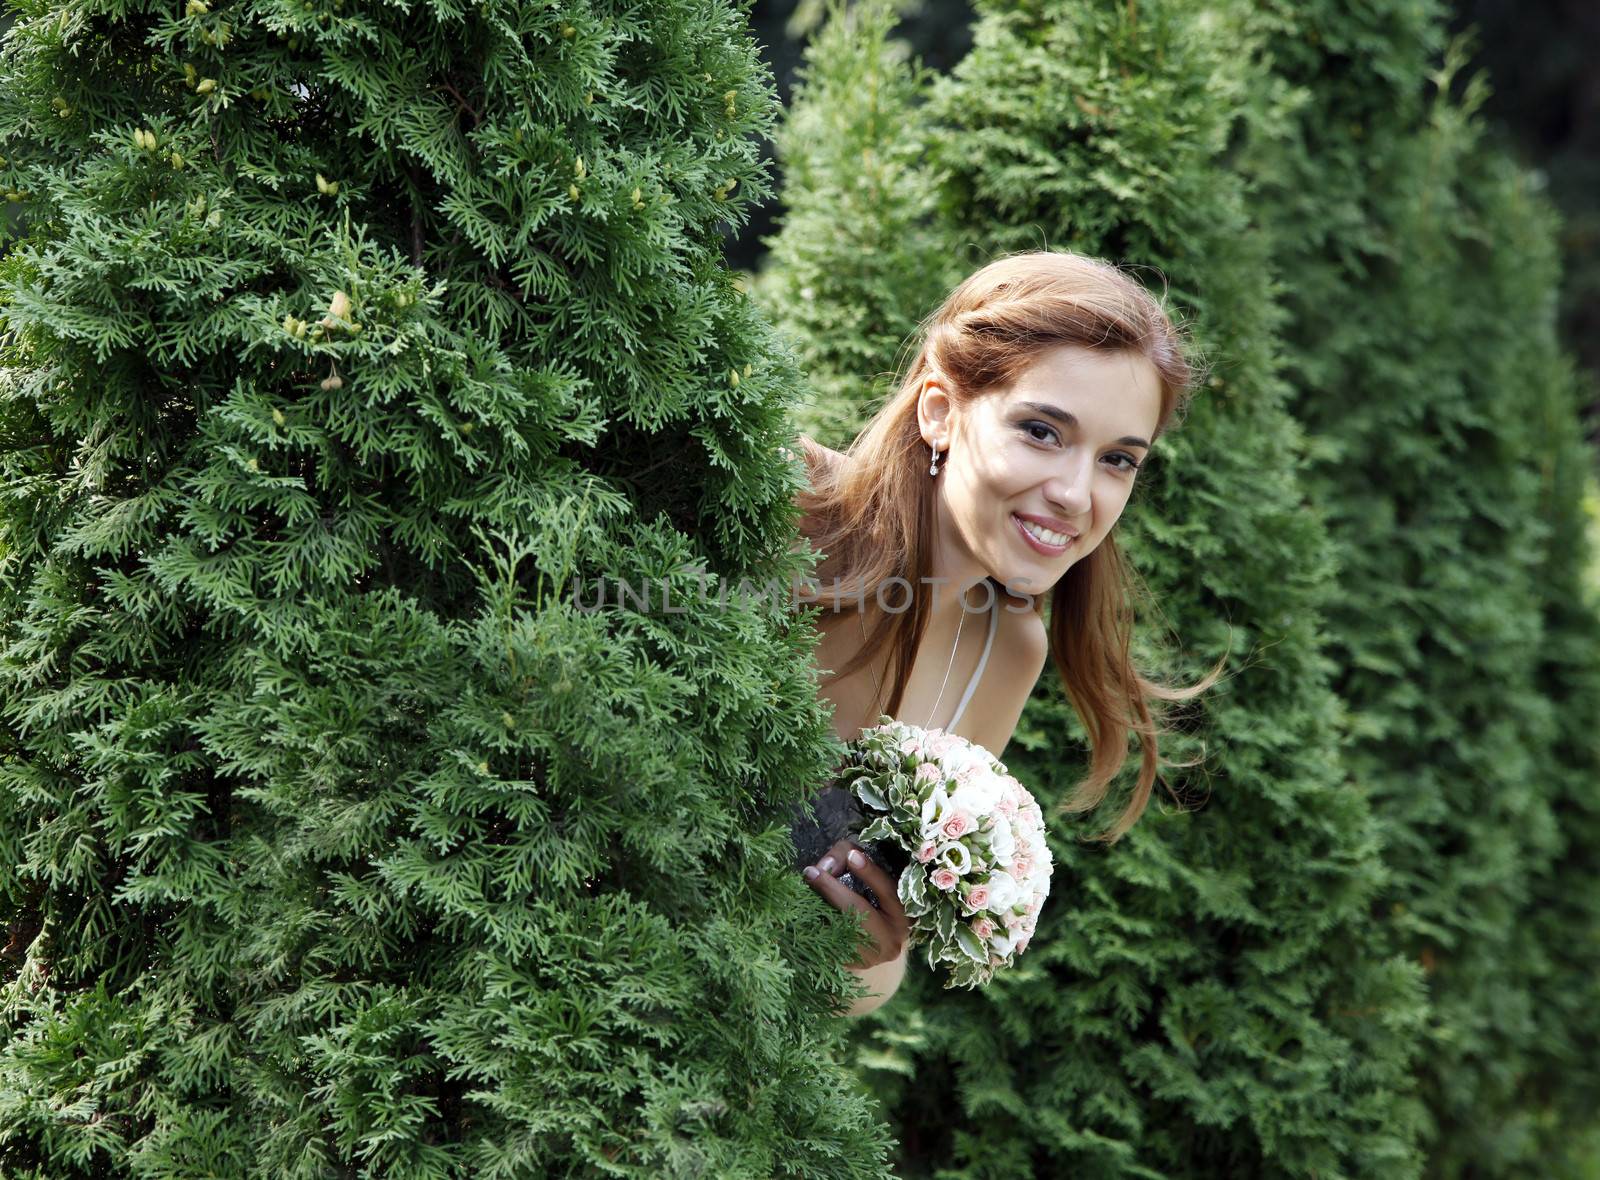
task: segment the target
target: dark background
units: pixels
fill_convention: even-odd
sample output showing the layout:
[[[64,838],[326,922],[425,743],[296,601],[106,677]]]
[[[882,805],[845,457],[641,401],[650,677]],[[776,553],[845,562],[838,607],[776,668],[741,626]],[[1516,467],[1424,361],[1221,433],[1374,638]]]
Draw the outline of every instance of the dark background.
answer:
[[[1600,64],[1595,64],[1594,47],[1600,44],[1600,0],[1543,0],[1534,4],[1502,0],[1454,0],[1448,28],[1472,37],[1474,67],[1487,73],[1491,94],[1483,113],[1503,148],[1546,179],[1550,195],[1563,216],[1561,244],[1565,267],[1560,326],[1566,346],[1577,358],[1586,383],[1587,437],[1600,445]],[[806,36],[821,12],[814,0],[760,0],[750,11],[755,34],[774,73],[781,99],[787,104]],[[903,19],[899,33],[926,64],[942,71],[956,64],[970,46],[970,11],[959,0],[928,0]],[[757,210],[749,225],[729,245],[729,262],[738,269],[757,270],[766,251],[762,239],[775,231],[776,199]]]

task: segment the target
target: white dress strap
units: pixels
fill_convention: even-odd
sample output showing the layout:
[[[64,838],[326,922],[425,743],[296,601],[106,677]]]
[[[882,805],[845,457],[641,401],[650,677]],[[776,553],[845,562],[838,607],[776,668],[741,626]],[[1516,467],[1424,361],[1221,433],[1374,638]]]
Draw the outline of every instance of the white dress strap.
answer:
[[[947,733],[954,731],[967,705],[974,695],[986,666],[991,651],[997,628],[1000,607],[999,594],[994,593],[987,636],[980,660],[962,695],[952,719],[944,728]]]

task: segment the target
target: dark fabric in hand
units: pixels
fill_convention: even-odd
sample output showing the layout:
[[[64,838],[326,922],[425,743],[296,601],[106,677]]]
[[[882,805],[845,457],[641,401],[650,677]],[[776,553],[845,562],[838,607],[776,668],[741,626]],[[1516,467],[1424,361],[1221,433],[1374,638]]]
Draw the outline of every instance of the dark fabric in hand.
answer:
[[[858,835],[872,817],[850,791],[831,785],[818,793],[811,801],[798,805],[792,813],[791,836],[796,852],[795,866],[801,868],[816,863],[840,839],[850,837],[892,878],[898,879],[899,874],[910,862],[910,856],[905,850],[887,841],[861,842]],[[838,878],[877,908],[881,906],[875,893],[851,873],[847,871]]]

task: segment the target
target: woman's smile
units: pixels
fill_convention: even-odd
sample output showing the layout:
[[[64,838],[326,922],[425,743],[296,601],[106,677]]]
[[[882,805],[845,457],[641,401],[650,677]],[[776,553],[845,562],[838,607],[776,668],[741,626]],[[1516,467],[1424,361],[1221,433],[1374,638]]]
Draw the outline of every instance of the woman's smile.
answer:
[[[1076,537],[1068,538],[1064,544],[1054,544],[1044,539],[1039,533],[1039,526],[1024,521],[1014,512],[1010,518],[1026,543],[1039,553],[1049,557],[1058,557],[1064,555],[1075,541]]]

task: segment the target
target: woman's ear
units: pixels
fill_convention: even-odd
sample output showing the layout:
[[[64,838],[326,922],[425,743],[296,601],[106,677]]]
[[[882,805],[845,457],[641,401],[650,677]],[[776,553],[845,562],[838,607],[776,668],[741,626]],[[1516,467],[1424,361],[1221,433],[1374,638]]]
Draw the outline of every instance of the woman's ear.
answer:
[[[953,403],[937,374],[931,374],[925,378],[918,398],[917,411],[920,431],[924,442],[931,447],[937,446],[941,450],[947,450],[951,444]]]

